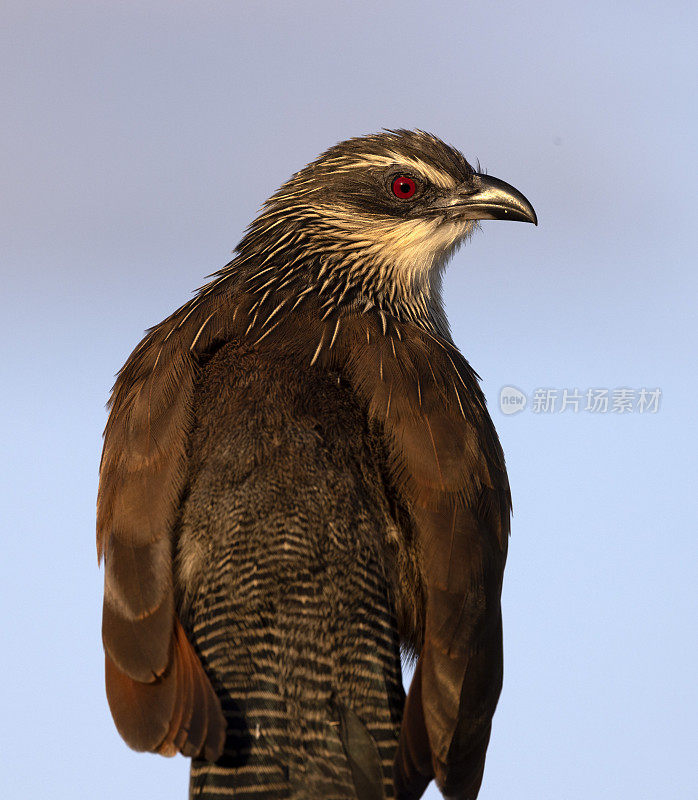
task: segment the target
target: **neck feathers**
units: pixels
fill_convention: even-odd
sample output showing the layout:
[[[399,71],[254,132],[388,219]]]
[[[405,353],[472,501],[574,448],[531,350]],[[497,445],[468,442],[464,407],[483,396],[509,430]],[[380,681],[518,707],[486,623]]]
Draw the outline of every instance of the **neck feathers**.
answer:
[[[350,317],[375,310],[396,320],[411,324],[451,341],[442,295],[442,279],[445,266],[460,245],[471,233],[472,226],[462,224],[456,232],[443,233],[440,244],[434,249],[435,231],[420,230],[421,222],[411,234],[411,245],[387,226],[381,237],[372,231],[372,238],[385,243],[381,250],[359,239],[360,229],[353,230],[354,238],[347,239],[346,229],[341,237],[335,230],[317,232],[319,215],[296,219],[264,214],[254,222],[237,248],[236,257],[217,274],[212,282],[203,287],[195,303],[222,289],[229,294],[249,294],[254,296],[255,322],[275,319],[299,308],[317,308],[322,319],[337,315]]]

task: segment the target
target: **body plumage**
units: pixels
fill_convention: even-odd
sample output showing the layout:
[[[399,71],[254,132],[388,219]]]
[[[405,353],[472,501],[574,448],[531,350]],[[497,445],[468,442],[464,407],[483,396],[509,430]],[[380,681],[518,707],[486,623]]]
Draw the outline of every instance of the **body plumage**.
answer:
[[[285,184],[246,233],[235,259],[188,303],[148,333],[118,377],[105,436],[98,509],[98,544],[105,557],[104,643],[107,656],[107,692],[117,727],[131,747],[193,756],[192,796],[289,797],[419,797],[433,776],[448,797],[474,798],[479,788],[490,727],[501,684],[501,582],[506,554],[510,501],[503,456],[475,374],[450,340],[440,295],[440,273],[447,259],[481,217],[536,220],[528,201],[506,184],[474,172],[458,152],[420,132],[395,132],[348,141],[331,149]],[[399,644],[419,658],[403,713]]]

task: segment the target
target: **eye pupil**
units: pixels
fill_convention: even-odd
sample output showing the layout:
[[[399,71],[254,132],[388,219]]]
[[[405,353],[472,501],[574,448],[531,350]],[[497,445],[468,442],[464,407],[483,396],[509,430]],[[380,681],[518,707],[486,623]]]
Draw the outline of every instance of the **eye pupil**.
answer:
[[[392,183],[392,191],[395,196],[400,199],[409,199],[416,193],[417,186],[414,180],[406,176],[397,176]]]

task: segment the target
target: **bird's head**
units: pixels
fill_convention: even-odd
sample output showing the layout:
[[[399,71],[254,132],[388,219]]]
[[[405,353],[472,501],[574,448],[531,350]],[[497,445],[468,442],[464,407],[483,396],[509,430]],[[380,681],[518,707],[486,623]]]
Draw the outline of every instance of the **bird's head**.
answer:
[[[267,274],[280,270],[285,279],[314,288],[339,303],[380,305],[399,316],[443,318],[440,291],[442,269],[450,257],[482,219],[505,219],[538,223],[532,206],[520,192],[502,181],[474,170],[461,153],[432,135],[419,131],[398,130],[352,139],[333,146],[287,181],[267,202],[260,216],[253,222],[238,250],[242,254],[256,255],[257,266]]]

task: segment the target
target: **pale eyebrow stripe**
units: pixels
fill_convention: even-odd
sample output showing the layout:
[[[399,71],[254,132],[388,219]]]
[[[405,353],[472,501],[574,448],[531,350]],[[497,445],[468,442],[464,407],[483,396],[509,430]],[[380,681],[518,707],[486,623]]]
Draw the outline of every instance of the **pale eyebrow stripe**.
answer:
[[[455,179],[448,174],[417,158],[403,156],[392,152],[387,155],[379,155],[369,154],[361,156],[359,164],[366,164],[380,166],[389,166],[393,165],[398,168],[403,167],[411,168],[421,174],[436,186],[447,189],[455,187],[456,183]]]

